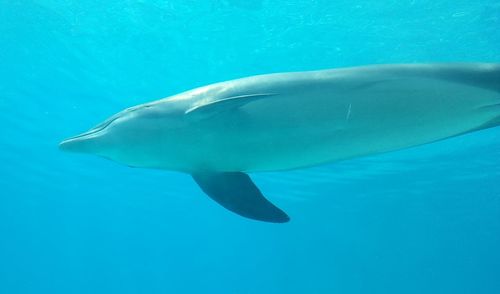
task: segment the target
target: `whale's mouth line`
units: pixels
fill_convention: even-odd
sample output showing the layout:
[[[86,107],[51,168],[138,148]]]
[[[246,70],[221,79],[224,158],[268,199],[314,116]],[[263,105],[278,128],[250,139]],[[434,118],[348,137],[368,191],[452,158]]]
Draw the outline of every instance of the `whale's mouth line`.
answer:
[[[65,143],[66,142],[91,136],[101,132],[106,129],[109,125],[119,118],[121,116],[115,116],[98,125],[90,130],[81,134],[68,138],[62,141],[61,144]]]
[[[104,130],[111,124],[118,119],[122,117],[123,117],[124,114],[128,114],[143,108],[147,108],[151,107],[150,103],[141,105],[131,107],[120,112],[112,116],[106,120],[88,131],[83,133],[66,139],[61,142],[60,144],[74,140],[79,139],[86,137],[91,137],[89,136],[95,135]]]
[[[63,140],[63,142],[74,140],[85,137],[98,133],[105,129],[103,128],[101,128],[97,130],[92,129],[92,130],[75,136],[67,138],[68,139]]]
[[[96,137],[104,130],[105,130],[106,126],[104,126],[97,129],[93,129],[87,132],[83,133],[79,135],[64,139],[64,140],[59,143],[59,148],[63,150],[67,150],[72,151],[75,147],[80,145],[80,143],[84,143],[84,142]]]
[[[103,131],[105,128],[105,126],[98,129],[91,129],[91,130],[75,136],[64,139],[61,143],[61,144],[67,142],[83,138],[91,136]]]

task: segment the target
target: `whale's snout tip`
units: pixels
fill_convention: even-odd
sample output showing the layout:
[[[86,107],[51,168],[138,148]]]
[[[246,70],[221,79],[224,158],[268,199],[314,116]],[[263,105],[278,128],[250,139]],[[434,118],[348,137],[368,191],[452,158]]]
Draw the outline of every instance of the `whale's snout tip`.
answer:
[[[80,144],[77,144],[79,143],[75,142],[75,139],[67,138],[69,139],[62,140],[58,145],[59,150],[66,151],[77,151],[75,147]]]
[[[64,141],[59,142],[58,146],[59,150],[65,151],[63,150],[65,150],[65,146],[64,146],[66,142],[65,141],[67,140],[62,140]]]
[[[61,141],[58,145],[59,150],[71,152],[88,153],[92,153],[95,148],[95,138],[92,136],[84,135],[80,135],[78,136],[72,137]]]

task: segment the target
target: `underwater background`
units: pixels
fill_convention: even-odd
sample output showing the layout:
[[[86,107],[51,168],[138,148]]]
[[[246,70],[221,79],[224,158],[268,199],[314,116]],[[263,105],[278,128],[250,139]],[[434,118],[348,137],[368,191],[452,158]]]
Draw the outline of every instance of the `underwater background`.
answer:
[[[300,1],[242,0],[180,1],[0,0],[0,293],[333,293],[500,293],[500,127],[412,149],[289,172],[252,174],[253,179],[271,201],[289,213],[292,222],[279,225],[248,220],[225,210],[201,192],[190,176],[173,172],[130,168],[95,157],[59,152],[58,141],[81,132],[122,109],[210,83],[261,73],[309,70],[380,63],[441,62],[467,61],[500,62],[500,2],[496,0],[402,0],[368,1],[320,0]]]

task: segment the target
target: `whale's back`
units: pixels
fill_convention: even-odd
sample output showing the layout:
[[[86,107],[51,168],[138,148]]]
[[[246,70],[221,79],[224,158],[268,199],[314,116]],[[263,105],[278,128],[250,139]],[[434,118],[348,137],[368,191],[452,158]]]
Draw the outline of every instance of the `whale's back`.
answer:
[[[218,162],[209,163],[226,170],[261,171],[297,168],[383,152],[424,144],[500,124],[500,64],[408,64],[404,65],[383,65],[319,71],[275,74],[251,77],[224,83],[222,94],[204,105],[198,105],[193,112],[206,113],[199,127],[201,134],[214,134],[204,145],[225,157],[213,156]],[[245,157],[240,156],[243,150]]]

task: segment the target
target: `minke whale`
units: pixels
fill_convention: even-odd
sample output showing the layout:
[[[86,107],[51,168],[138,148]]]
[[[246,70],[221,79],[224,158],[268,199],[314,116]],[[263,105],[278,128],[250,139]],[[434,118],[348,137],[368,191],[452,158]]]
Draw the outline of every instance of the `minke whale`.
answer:
[[[287,214],[266,199],[247,173],[296,169],[416,146],[500,125],[500,63],[452,63],[448,64],[410,64],[378,65],[315,71],[267,74],[226,81],[194,89],[163,99],[129,108],[118,113],[83,134],[65,140],[60,143],[61,150],[95,154],[129,166],[179,171],[191,175],[202,191],[224,207],[242,216],[261,221],[280,223],[289,221]]]

